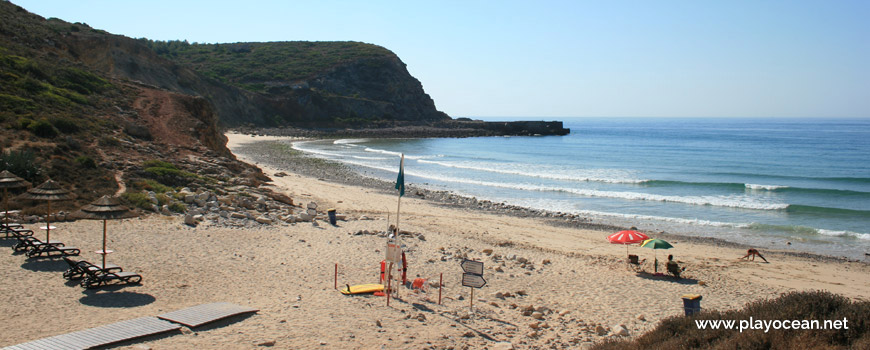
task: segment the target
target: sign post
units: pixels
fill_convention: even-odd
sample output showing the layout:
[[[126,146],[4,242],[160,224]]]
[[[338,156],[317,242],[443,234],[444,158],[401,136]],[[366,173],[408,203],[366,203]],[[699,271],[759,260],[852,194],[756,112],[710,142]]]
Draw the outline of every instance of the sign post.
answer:
[[[461,266],[464,272],[462,276],[462,286],[466,286],[471,288],[470,304],[470,308],[473,312],[474,288],[482,288],[487,283],[483,276],[484,267],[483,262],[481,262],[465,259],[461,262]]]

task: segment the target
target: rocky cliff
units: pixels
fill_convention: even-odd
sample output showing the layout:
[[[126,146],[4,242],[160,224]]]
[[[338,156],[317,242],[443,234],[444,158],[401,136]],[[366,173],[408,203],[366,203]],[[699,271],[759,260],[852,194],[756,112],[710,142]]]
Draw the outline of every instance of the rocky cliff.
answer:
[[[208,91],[205,95],[215,104],[222,121],[228,126],[251,125],[255,126],[338,127],[383,126],[392,125],[398,121],[423,123],[450,119],[447,115],[437,110],[433,100],[424,92],[422,84],[409,74],[404,63],[393,52],[375,45],[352,42],[290,42],[211,44],[189,44],[185,42],[157,42],[142,40],[145,44],[163,57],[211,78],[209,87],[197,82],[191,83],[197,91]],[[234,89],[231,95],[246,99],[249,109],[238,111],[239,101],[224,101],[228,97],[214,88]]]
[[[6,1],[0,1],[0,170],[9,170],[37,185],[50,177],[78,194],[78,200],[60,205],[80,205],[106,194],[121,194],[128,190],[138,191],[150,186],[156,173],[164,177],[180,177],[178,183],[204,186],[243,176],[255,182],[264,179],[258,169],[239,162],[229,153],[214,106],[208,99],[193,93],[197,84],[210,85],[196,73],[162,58],[137,41],[95,30],[83,24],[74,24],[55,19],[46,20]],[[147,161],[160,160],[172,165],[155,172],[146,172]],[[213,89],[232,98],[230,85]]]

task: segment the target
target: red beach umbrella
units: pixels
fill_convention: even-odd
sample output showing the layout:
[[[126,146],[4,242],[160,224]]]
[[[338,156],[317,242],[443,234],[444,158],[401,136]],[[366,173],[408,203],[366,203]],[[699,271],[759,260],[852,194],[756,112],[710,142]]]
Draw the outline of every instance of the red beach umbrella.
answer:
[[[607,237],[608,241],[613,244],[621,244],[626,245],[626,250],[628,254],[628,250],[627,245],[632,244],[640,243],[644,241],[649,239],[649,236],[641,232],[633,230],[625,230],[613,234]]]

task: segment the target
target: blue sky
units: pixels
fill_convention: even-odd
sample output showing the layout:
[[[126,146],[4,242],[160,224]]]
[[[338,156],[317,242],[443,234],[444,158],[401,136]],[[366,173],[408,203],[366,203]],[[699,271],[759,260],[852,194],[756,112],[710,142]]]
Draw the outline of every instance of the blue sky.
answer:
[[[610,116],[813,117],[870,117],[870,1],[467,1],[200,1],[12,0],[16,4],[46,18],[55,17],[130,37],[208,43],[256,41],[357,41],[381,45],[397,53],[435,101],[437,108],[453,116],[606,117]]]

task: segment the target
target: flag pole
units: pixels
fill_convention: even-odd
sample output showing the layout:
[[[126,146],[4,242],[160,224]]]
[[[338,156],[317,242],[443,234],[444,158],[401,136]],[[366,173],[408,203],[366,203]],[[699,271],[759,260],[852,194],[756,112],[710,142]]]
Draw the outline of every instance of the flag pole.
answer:
[[[396,232],[395,232],[397,243],[399,239],[399,224],[401,204],[401,199],[404,193],[404,170],[403,172],[404,164],[404,154],[402,153],[401,157],[399,175],[397,179],[398,199],[397,209],[396,224]]]

